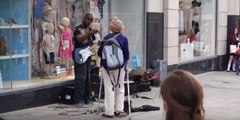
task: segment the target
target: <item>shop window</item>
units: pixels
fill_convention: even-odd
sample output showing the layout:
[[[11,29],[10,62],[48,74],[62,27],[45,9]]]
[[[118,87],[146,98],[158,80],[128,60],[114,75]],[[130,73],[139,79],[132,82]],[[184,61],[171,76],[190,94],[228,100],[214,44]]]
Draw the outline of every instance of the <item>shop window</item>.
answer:
[[[216,11],[216,0],[210,0],[212,1],[206,0],[179,0],[179,55],[180,61],[192,59],[202,57],[210,56],[215,54],[215,37]]]
[[[31,53],[30,55],[29,45],[30,41],[29,36],[30,30],[29,32],[30,25],[29,14],[28,10],[29,0],[0,0],[0,90],[3,90],[13,88],[15,84],[29,79],[30,77],[30,72],[29,67],[31,63],[30,64],[30,59]]]
[[[62,36],[59,30],[64,25],[63,21],[63,17],[67,17],[69,19],[69,23],[68,27],[73,31],[75,26],[80,24],[85,14],[89,12],[95,16],[94,22],[100,22],[101,27],[101,36],[108,34],[108,23],[111,17],[117,16],[119,18],[124,22],[126,29],[124,34],[128,37],[131,56],[137,56],[140,60],[139,64],[143,64],[144,59],[143,58],[144,49],[143,45],[144,39],[144,0],[139,1],[139,0],[94,0],[33,0],[35,1],[27,0],[0,0],[0,42],[1,46],[0,57],[0,90],[7,88],[15,88],[31,86],[42,84],[51,83],[64,80],[74,80],[74,75],[73,70],[74,66],[72,58],[66,60],[59,56],[61,53],[60,49],[64,46],[69,46],[70,43],[66,42],[62,43],[60,41]],[[55,54],[55,62],[47,65],[45,61],[48,56],[44,54],[44,50],[42,42],[44,38],[44,34],[49,27],[52,35],[47,37],[52,39],[54,39],[52,52]],[[97,58],[93,58],[94,60],[92,65],[98,65]],[[49,46],[49,43],[45,44]]]

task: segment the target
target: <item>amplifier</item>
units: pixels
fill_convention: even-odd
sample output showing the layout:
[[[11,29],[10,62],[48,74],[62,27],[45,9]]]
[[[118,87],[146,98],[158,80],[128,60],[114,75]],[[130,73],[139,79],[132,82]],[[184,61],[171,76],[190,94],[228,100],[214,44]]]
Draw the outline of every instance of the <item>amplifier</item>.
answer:
[[[152,85],[155,86],[160,86],[161,82],[167,77],[167,61],[165,60],[158,60],[160,59],[153,61],[153,72],[155,73],[159,72],[160,73],[159,77],[152,81]]]
[[[68,86],[64,87],[60,96],[59,97],[61,103],[66,104],[75,104],[74,97],[74,87],[72,86]]]

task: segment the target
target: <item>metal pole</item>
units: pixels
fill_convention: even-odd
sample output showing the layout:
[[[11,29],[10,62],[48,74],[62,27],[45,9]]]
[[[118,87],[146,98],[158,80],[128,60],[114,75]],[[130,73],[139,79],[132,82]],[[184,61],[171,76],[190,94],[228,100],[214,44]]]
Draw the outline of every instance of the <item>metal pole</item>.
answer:
[[[131,120],[131,105],[130,96],[130,92],[129,79],[128,70],[128,66],[126,66],[126,70],[124,71],[127,73],[125,73],[127,81],[127,88],[128,92],[127,90],[128,94],[127,98],[128,96],[127,100],[128,98],[128,103],[129,115],[128,116],[129,120]]]

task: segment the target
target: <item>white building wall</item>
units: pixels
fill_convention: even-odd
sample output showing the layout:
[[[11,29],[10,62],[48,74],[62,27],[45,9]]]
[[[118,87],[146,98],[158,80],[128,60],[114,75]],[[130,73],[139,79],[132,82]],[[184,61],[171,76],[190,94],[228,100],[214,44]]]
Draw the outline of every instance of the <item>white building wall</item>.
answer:
[[[163,13],[163,1],[165,0],[146,0],[146,11],[149,12],[158,12]]]
[[[217,40],[216,44],[217,48],[217,55],[224,55],[226,54],[227,38],[227,22],[228,12],[233,13],[231,14],[236,14],[229,5],[233,4],[231,3],[237,0],[218,0],[217,18],[217,19]]]
[[[178,4],[178,0],[146,0],[146,11],[149,12],[159,12],[164,13],[164,59],[168,60],[168,65],[178,64],[178,61],[178,17],[172,17],[174,16],[178,16],[178,11],[179,7]],[[217,13],[217,40],[216,44],[217,48],[216,53],[217,51],[217,55],[224,55],[226,54],[227,36],[227,19],[228,15],[239,15],[240,11],[240,0],[217,0],[217,8],[218,6]]]
[[[178,63],[178,28],[178,13],[179,9],[178,0],[164,0],[163,2],[164,10],[163,8],[164,14],[164,59],[168,61],[168,65],[173,65]]]
[[[228,6],[228,10],[227,8],[228,12],[228,15],[239,15],[239,0],[219,0],[219,2],[222,1],[222,3],[227,3],[222,5],[223,6]]]

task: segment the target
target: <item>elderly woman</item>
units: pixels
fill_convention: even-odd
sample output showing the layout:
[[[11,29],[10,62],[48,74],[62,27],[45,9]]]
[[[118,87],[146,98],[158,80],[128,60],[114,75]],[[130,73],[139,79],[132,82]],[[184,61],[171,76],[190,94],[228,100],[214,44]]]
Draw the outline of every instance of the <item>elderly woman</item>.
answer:
[[[101,59],[100,66],[101,64],[101,69],[102,76],[104,80],[104,85],[105,99],[104,104],[105,102],[105,112],[102,117],[106,117],[111,118],[115,116],[121,118],[121,117],[125,117],[128,114],[123,111],[124,107],[124,79],[125,71],[124,69],[127,64],[127,62],[129,58],[129,54],[128,41],[127,37],[120,33],[124,32],[124,26],[122,22],[122,21],[115,17],[111,20],[109,26],[109,30],[112,32],[104,37],[104,41],[108,40],[109,38],[116,37],[116,38],[122,49],[124,58],[124,62],[120,70],[107,70],[102,59],[102,55],[103,43],[100,47],[98,51],[98,55],[99,55]],[[119,84],[116,86],[114,85]],[[118,78],[118,80],[115,79]],[[113,88],[114,86],[114,90]]]

